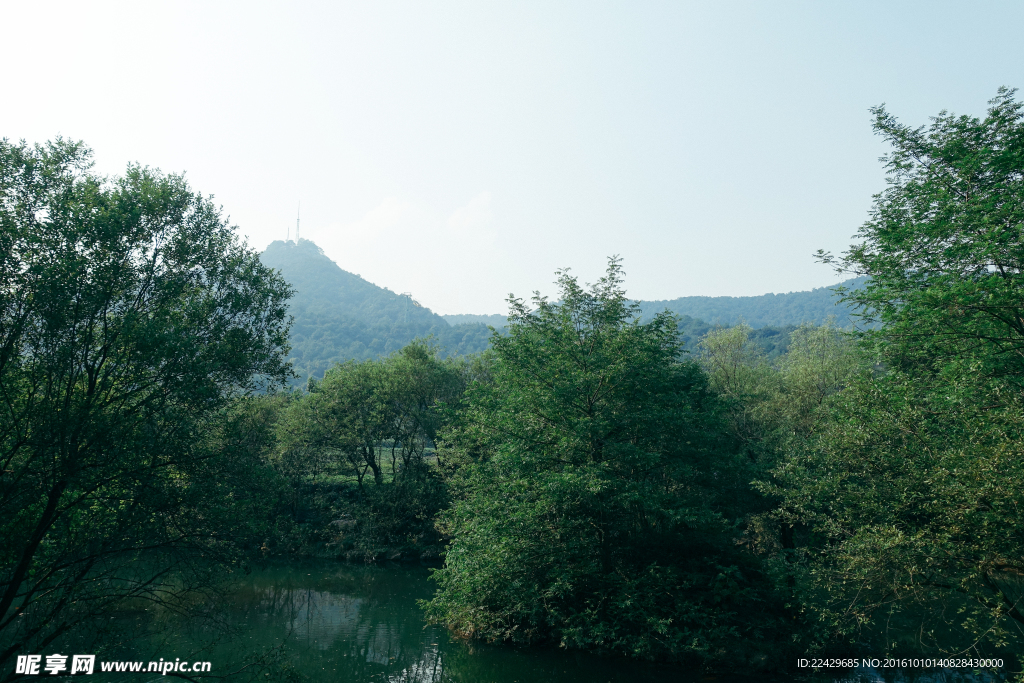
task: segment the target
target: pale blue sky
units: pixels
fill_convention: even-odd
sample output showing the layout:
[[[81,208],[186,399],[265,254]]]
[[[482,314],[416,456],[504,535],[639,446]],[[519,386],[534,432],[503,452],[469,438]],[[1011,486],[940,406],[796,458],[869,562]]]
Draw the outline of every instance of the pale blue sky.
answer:
[[[296,203],[302,202],[302,232],[344,268],[416,299],[440,313],[503,313],[507,293],[551,292],[554,269],[569,266],[587,282],[601,275],[607,255],[622,254],[632,297],[663,300],[688,295],[747,295],[808,289],[838,281],[810,255],[819,248],[842,251],[885,181],[877,159],[886,149],[870,130],[869,106],[883,103],[904,122],[922,124],[942,109],[980,115],[998,87],[1024,85],[1024,2],[551,2],[338,3],[171,2],[165,3],[2,2],[0,136],[39,142],[59,134],[88,142],[102,172],[119,173],[130,160],[187,175],[194,188],[213,195],[259,250],[294,226]]]

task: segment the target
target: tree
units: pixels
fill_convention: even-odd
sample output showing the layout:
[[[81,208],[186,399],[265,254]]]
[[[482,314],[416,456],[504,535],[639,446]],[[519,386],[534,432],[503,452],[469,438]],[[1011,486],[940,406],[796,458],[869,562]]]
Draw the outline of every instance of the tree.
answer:
[[[827,419],[828,413],[841,391],[856,380],[865,367],[863,358],[850,333],[837,328],[832,318],[820,326],[805,324],[791,332],[787,353],[771,362],[754,340],[751,328],[743,325],[711,331],[698,342],[699,361],[708,374],[710,386],[721,402],[727,430],[741,445],[748,460],[752,478],[763,481],[771,478],[773,470],[794,450],[799,451]],[[791,572],[784,554],[794,548],[794,526],[789,519],[781,522],[773,513],[781,499],[773,493],[772,487],[759,484],[757,490],[742,487],[734,492],[735,499],[745,501],[744,542],[759,554],[767,557],[768,563],[782,579],[783,590],[789,593]]]
[[[168,602],[201,579],[205,568],[230,546],[232,522],[203,485],[222,467],[208,431],[234,396],[282,383],[290,373],[285,363],[287,286],[241,242],[210,200],[191,191],[183,178],[131,165],[123,177],[108,179],[92,174],[89,149],[60,139],[39,147],[0,141],[0,539],[0,667],[16,653],[37,652],[70,633],[103,633],[98,616],[123,607],[130,597]]]
[[[865,368],[865,361],[849,332],[837,328],[832,318],[820,326],[805,324],[791,331],[788,352],[772,363],[754,341],[751,328],[745,325],[711,330],[698,342],[699,362],[708,374],[711,389],[718,395],[724,407],[728,429],[744,447],[748,456],[764,475],[776,464],[780,456],[793,446],[793,441],[806,438],[815,428],[830,399],[855,380]]]
[[[1024,112],[1011,91],[1001,88],[984,119],[940,113],[929,127],[911,128],[899,123],[881,107],[875,109],[875,130],[894,146],[885,161],[890,176],[855,244],[840,260],[822,255],[842,269],[870,276],[867,286],[845,296],[860,308],[862,320],[883,324],[862,333],[863,344],[875,354],[877,372],[854,381],[810,441],[777,469],[782,519],[810,526],[804,589],[807,605],[827,624],[845,634],[861,629],[860,638],[873,638],[889,651],[960,650],[972,642],[977,647],[1020,643],[1022,619],[1019,578],[1024,572],[1024,520],[1018,483],[1024,475],[1023,431],[1024,337]],[[913,643],[896,635],[914,633]]]
[[[372,560],[385,551],[390,553],[434,535],[432,518],[448,502],[436,468],[427,462],[428,451],[433,450],[438,432],[464,392],[468,367],[463,360],[439,358],[439,349],[428,341],[419,340],[380,360],[338,364],[328,370],[322,382],[311,381],[308,394],[293,401],[281,424],[277,465],[292,481],[296,504],[300,496],[308,497],[311,483],[321,474],[339,474],[356,478],[355,504],[345,513],[354,516],[356,549]]]
[[[865,287],[847,292],[845,300],[859,307],[861,320],[885,325],[868,336],[883,343],[879,348],[890,368],[920,363],[937,369],[980,362],[985,375],[1024,378],[1024,244],[1021,237],[1024,214],[1024,107],[1014,100],[1014,91],[1001,88],[984,119],[940,113],[929,127],[912,128],[899,122],[882,107],[873,108],[875,131],[894,147],[883,160],[888,173],[888,188],[877,196],[869,218],[857,235],[863,240],[838,259],[820,252],[821,258],[844,271],[870,276]]]
[[[720,328],[709,331],[698,343],[699,362],[708,374],[710,387],[720,398],[725,408],[726,420],[729,429],[745,448],[750,458],[756,460],[764,460],[765,441],[776,427],[771,409],[772,398],[778,396],[780,389],[780,378],[776,368],[769,363],[763,351],[751,339],[752,328],[742,323],[730,328]]]
[[[939,390],[901,372],[878,378],[862,377],[839,396],[830,416],[820,420],[811,439],[793,452],[773,473],[777,487],[765,487],[780,498],[780,520],[810,529],[800,541],[801,568],[791,566],[808,610],[831,633],[856,638],[888,653],[962,652],[965,647],[983,648],[1021,643],[1021,590],[1024,498],[1018,485],[1024,475],[1024,408],[1019,397],[1008,396],[997,410],[988,405],[991,395],[969,380],[945,382]]]
[[[291,405],[291,413],[282,427],[282,458],[302,461],[297,470],[315,476],[320,468],[310,463],[332,461],[345,473],[356,477],[358,485],[362,489],[365,475],[370,472],[376,484],[383,484],[389,460],[391,479],[397,477],[400,471],[413,469],[436,442],[438,430],[444,421],[444,407],[458,403],[465,388],[465,369],[461,361],[439,358],[439,349],[422,340],[417,340],[382,360],[342,363],[330,368],[321,382],[311,381],[308,394]]]
[[[612,651],[643,658],[713,658],[720,647],[746,639],[745,655],[764,648],[777,617],[770,615],[757,570],[736,551],[732,520],[738,515],[730,492],[745,483],[745,464],[721,430],[715,402],[699,365],[681,359],[681,343],[674,318],[666,312],[641,325],[636,307],[626,299],[619,262],[612,259],[606,275],[587,291],[568,272],[560,272],[558,304],[536,295],[531,306],[512,298],[507,336],[492,336],[491,382],[470,387],[459,426],[448,434],[445,452],[456,502],[442,517],[441,528],[452,537],[444,567],[435,574],[440,590],[427,607],[430,617],[470,636],[519,642],[554,642],[566,647]]]

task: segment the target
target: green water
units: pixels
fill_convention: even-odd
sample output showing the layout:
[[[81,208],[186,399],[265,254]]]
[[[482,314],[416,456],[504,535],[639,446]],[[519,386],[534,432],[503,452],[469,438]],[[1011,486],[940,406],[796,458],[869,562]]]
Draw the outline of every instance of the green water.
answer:
[[[426,567],[374,567],[320,562],[263,568],[246,575],[236,574],[224,592],[209,598],[207,618],[184,620],[169,613],[139,612],[126,616],[117,629],[125,634],[122,645],[103,659],[210,661],[210,675],[230,681],[442,683],[646,683],[674,681],[731,683],[793,680],[796,669],[789,676],[743,675],[707,675],[678,666],[655,665],[546,648],[522,648],[466,642],[449,637],[447,630],[426,623],[416,600],[430,597],[434,589]],[[888,671],[884,680],[926,683],[983,683],[997,678],[932,671],[922,676]],[[153,673],[102,673],[98,662],[95,674],[87,680],[110,682],[182,680]],[[840,674],[838,681],[883,681],[883,677],[872,671]]]
[[[762,677],[705,677],[677,666],[659,666],[542,648],[521,648],[465,642],[450,637],[445,629],[426,623],[416,601],[430,596],[434,590],[426,567],[369,567],[330,563],[314,563],[259,569],[234,581],[227,595],[210,608],[215,620],[181,623],[165,616],[157,643],[150,636],[106,657],[132,659],[156,658],[210,661],[212,675],[224,675],[245,667],[242,677],[257,680],[287,680],[290,670],[309,682],[474,683],[532,683],[544,680],[571,683],[648,683],[667,681],[732,681],[775,680]],[[98,666],[92,681],[166,681],[178,679],[152,674],[102,674]]]

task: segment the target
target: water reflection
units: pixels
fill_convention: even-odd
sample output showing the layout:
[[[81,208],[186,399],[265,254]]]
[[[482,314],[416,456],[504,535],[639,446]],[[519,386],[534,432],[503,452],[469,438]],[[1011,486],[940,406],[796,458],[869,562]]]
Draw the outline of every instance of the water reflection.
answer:
[[[233,673],[227,680],[420,683],[522,683],[538,681],[573,683],[642,683],[713,680],[719,683],[792,680],[792,676],[767,677],[762,675],[705,677],[677,666],[658,666],[555,650],[482,645],[450,639],[446,630],[425,623],[416,601],[430,596],[434,590],[425,568],[353,566],[323,563],[266,568],[236,579],[222,601],[208,608],[217,623],[194,621],[184,625],[167,622],[146,656],[135,647],[119,655],[124,659],[167,657],[211,661],[215,677]],[[919,675],[861,669],[832,678],[839,683],[990,683],[995,678],[930,671]],[[150,674],[137,680],[169,680]],[[131,679],[122,674],[110,679],[121,683]]]
[[[419,567],[364,567],[344,565],[311,565],[302,567],[271,567],[241,579],[224,608],[228,621],[237,631],[234,656],[248,647],[255,651],[284,643],[289,666],[311,681],[387,681],[391,683],[514,683],[551,680],[585,683],[597,681],[610,683],[701,680],[699,674],[676,667],[647,665],[563,651],[470,644],[450,639],[444,629],[425,623],[415,600],[429,597],[434,590],[426,569]],[[198,643],[199,632],[189,634]],[[717,681],[728,682],[730,678],[717,677]]]
[[[295,670],[314,680],[357,680],[395,680],[426,681],[443,680],[431,672],[440,670],[439,640],[444,634],[434,627],[425,627],[414,600],[429,591],[425,573],[396,568],[386,570],[333,565],[333,567],[271,568],[248,576],[233,593],[227,612],[229,622],[238,628],[242,641],[257,647],[280,643],[285,644]]]

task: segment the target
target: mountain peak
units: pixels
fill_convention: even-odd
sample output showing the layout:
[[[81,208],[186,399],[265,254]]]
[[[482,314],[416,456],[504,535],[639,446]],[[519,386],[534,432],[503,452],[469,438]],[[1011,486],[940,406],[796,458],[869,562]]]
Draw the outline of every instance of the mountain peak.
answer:
[[[301,377],[321,377],[330,365],[340,362],[372,359],[398,350],[416,338],[432,336],[444,353],[472,353],[486,349],[490,332],[482,325],[450,325],[440,316],[415,302],[411,295],[398,294],[369,282],[341,268],[310,240],[301,239],[297,241],[275,241],[260,255],[263,264],[278,270],[295,290],[288,310],[294,318],[290,336],[293,364]]]

